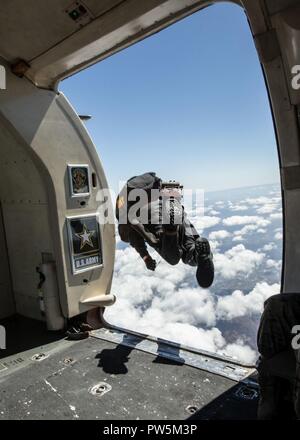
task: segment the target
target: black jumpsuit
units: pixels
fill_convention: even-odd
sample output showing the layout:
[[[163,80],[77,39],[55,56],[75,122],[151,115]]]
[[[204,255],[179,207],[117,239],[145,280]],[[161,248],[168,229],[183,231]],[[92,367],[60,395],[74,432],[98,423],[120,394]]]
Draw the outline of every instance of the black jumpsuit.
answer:
[[[164,232],[160,234],[161,227],[158,222],[157,215],[154,214],[151,221],[144,225],[145,229],[160,239],[158,245],[153,247],[169,264],[176,265],[181,260],[186,264],[197,267],[199,259],[199,250],[202,248],[196,244],[201,242],[201,239],[195,228],[187,218],[186,214],[184,214],[182,223],[178,225],[176,229],[171,232],[166,228],[164,228]],[[147,246],[144,238],[131,228],[129,235],[130,245],[135,248],[142,258],[148,254],[147,250]],[[158,201],[154,201],[144,208],[149,212],[157,211]]]

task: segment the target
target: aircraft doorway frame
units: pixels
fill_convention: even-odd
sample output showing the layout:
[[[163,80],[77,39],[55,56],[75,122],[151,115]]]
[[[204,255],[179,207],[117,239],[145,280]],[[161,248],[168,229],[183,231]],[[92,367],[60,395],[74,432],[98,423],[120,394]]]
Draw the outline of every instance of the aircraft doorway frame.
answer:
[[[6,235],[5,226],[3,214],[2,203],[0,199],[0,260],[1,264],[0,271],[0,320],[12,316],[16,313],[16,306],[14,294],[13,289],[12,277],[10,265],[8,249]]]

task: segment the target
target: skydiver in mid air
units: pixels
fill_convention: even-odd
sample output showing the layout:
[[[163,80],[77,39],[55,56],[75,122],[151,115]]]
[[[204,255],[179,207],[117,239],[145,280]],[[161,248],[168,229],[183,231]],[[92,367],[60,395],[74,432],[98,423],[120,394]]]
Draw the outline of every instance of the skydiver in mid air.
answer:
[[[150,255],[147,249],[147,244],[158,252],[161,257],[171,265],[176,265],[180,261],[191,266],[197,267],[196,276],[198,284],[203,288],[208,288],[212,285],[214,278],[214,270],[213,257],[208,240],[200,236],[187,217],[181,202],[181,187],[178,183],[172,182],[165,183],[153,173],[147,173],[129,179],[117,198],[116,207],[116,216],[119,223],[118,228],[121,240],[128,243],[135,248],[145,263],[148,270],[155,271],[157,263]]]
[[[197,267],[196,276],[198,284],[203,288],[208,288],[212,285],[214,278],[214,270],[213,257],[208,240],[200,236],[187,217],[181,202],[181,191],[182,187],[174,182],[163,183],[161,179],[157,177],[155,173],[147,173],[129,179],[117,198],[116,207],[116,216],[119,223],[118,228],[121,240],[134,247],[143,260],[148,270],[155,271],[157,263],[150,255],[147,249],[147,244],[154,249],[166,261],[172,265],[178,264],[180,260],[191,266]],[[86,313],[83,322],[76,323],[69,330],[67,334],[70,339],[82,339],[88,336],[90,331],[102,327],[99,307]]]

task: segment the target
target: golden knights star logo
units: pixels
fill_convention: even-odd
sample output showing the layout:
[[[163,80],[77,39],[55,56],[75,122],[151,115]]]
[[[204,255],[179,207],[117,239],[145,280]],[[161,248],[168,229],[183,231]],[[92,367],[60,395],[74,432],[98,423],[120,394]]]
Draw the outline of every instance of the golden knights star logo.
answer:
[[[95,233],[95,231],[89,231],[85,224],[84,226],[83,224],[83,231],[80,233],[74,234],[81,240],[80,249],[81,250],[87,245],[91,247],[92,248],[94,248],[94,245],[91,238]]]
[[[97,215],[92,214],[82,217],[76,217],[68,218],[67,222],[70,247],[70,254],[73,274],[79,273],[85,271],[94,269],[103,265],[102,247],[101,238],[101,232],[98,221]]]

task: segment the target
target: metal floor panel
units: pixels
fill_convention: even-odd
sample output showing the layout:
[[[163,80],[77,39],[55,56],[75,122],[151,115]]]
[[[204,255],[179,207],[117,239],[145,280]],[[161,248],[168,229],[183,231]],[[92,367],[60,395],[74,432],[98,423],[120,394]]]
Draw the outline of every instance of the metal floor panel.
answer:
[[[229,378],[236,381],[245,380],[254,373],[255,368],[241,365],[236,361],[228,357],[220,357],[215,354],[181,346],[181,345],[163,340],[120,330],[114,328],[108,329],[103,328],[92,332],[93,337],[124,345],[128,347],[134,348],[165,358],[187,365]]]
[[[21,355],[23,360],[22,365],[10,365],[6,370],[0,371],[0,420],[15,419],[102,419],[111,420],[115,419],[128,420],[144,419],[169,420],[183,420],[191,417],[199,419],[234,419],[255,418],[256,412],[257,395],[245,392],[245,385],[224,377],[130,347],[93,337],[79,342],[59,341],[43,348],[37,347],[21,354],[10,357],[11,361]],[[34,359],[33,354],[43,351],[46,356]]]

